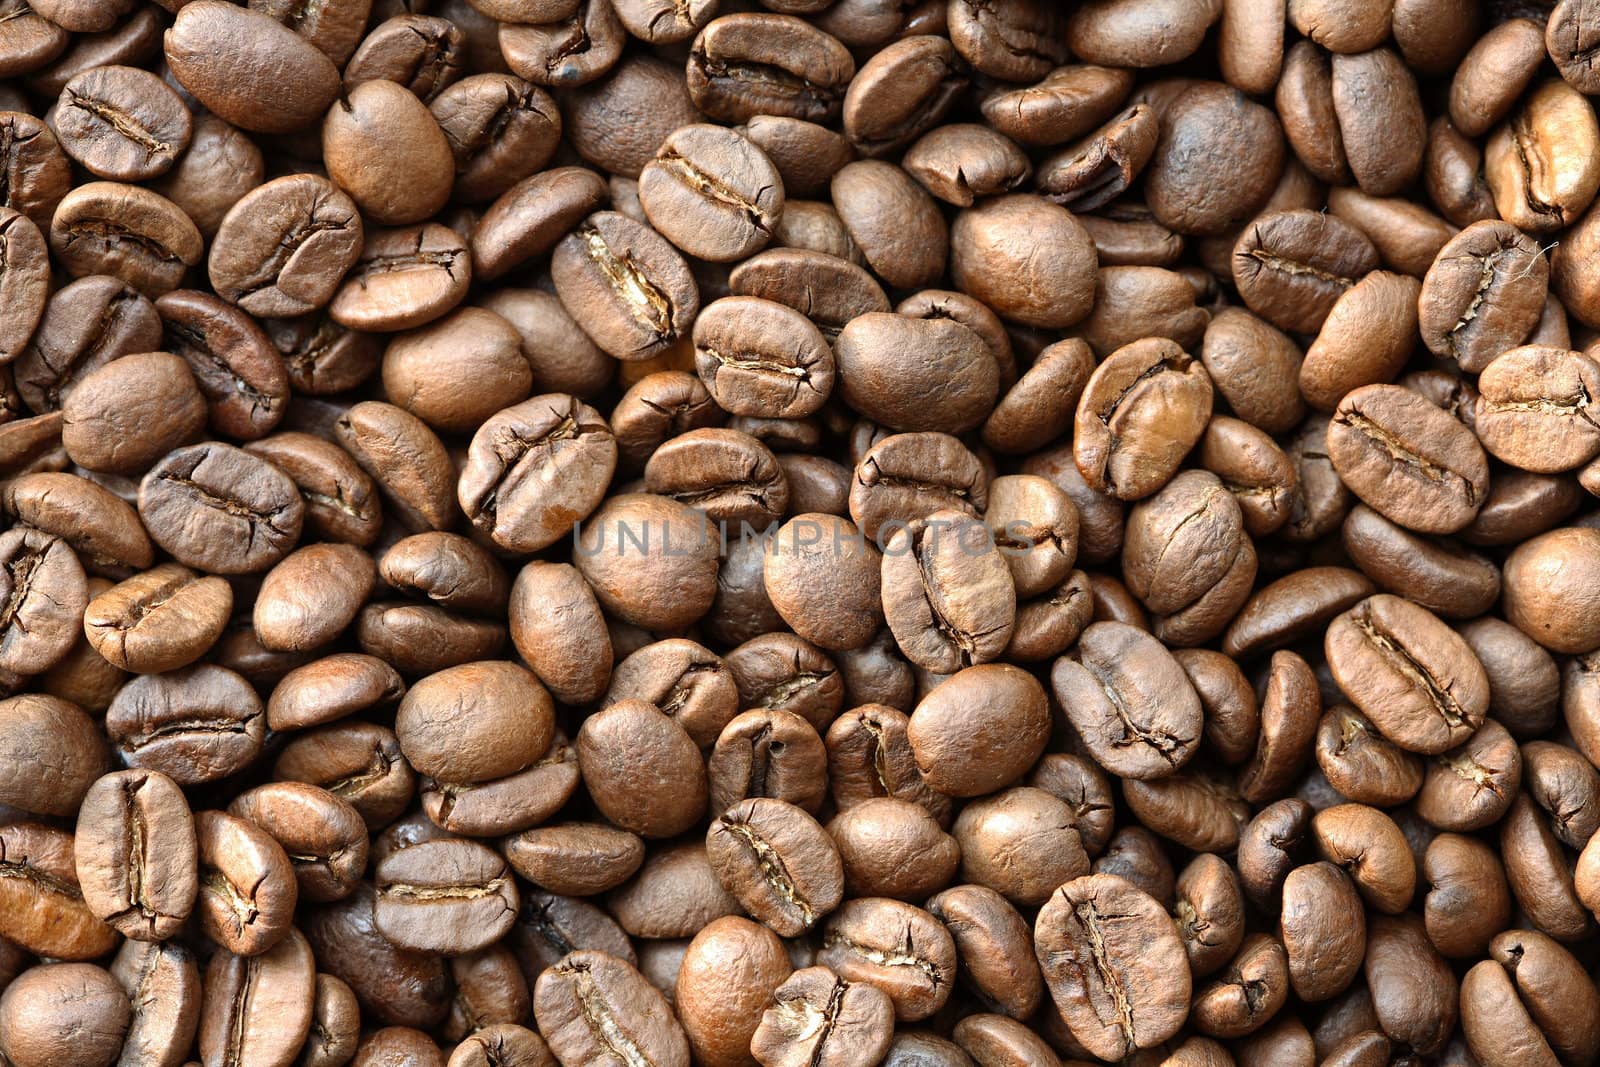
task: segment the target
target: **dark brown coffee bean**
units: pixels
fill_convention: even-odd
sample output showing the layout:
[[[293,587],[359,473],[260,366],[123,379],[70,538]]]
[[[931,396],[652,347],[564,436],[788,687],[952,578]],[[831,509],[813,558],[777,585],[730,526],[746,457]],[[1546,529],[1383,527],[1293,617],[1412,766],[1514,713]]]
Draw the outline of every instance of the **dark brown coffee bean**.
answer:
[[[709,305],[695,323],[694,338],[696,369],[709,392],[721,407],[736,415],[794,418],[812,414],[826,400],[834,385],[834,356],[820,332],[800,313],[775,302],[751,297],[729,297]]]
[[[246,681],[230,670],[207,663],[163,674],[139,676],[123,687],[112,703],[106,718],[106,733],[126,764],[163,773],[184,786],[217,780],[243,769],[260,755],[266,726],[260,700]]]
[[[869,897],[849,901],[827,920],[817,961],[846,980],[872,983],[891,997],[897,1021],[915,1022],[928,1017],[944,1005],[953,987],[957,964],[955,945],[943,924],[927,912],[900,901]]]
[[[956,838],[943,832],[934,816],[919,804],[882,796],[861,802],[828,822],[827,828],[839,849],[845,872],[846,890],[853,895],[887,897],[903,900],[922,900],[949,884],[955,878],[961,858],[961,848]]]
[[[308,40],[264,14],[206,0],[200,6],[186,5],[181,18],[164,37],[164,53],[177,81],[219,117],[246,130],[283,134],[303,128],[320,118],[340,89],[336,66]]]
[[[317,786],[296,782],[276,782],[258,786],[241,794],[229,805],[229,812],[264,829],[281,844],[292,862],[301,898],[321,903],[342,898],[353,892],[365,869],[368,846],[366,825],[352,804]]]
[[[904,712],[881,705],[868,704],[856,708],[837,718],[827,731],[828,779],[835,804],[844,812],[875,797],[892,797],[916,803],[927,809],[941,824],[949,822],[950,799],[928,787],[918,771],[907,733],[908,719]]]
[[[732,14],[710,21],[694,39],[686,75],[689,92],[695,106],[714,119],[735,124],[759,115],[783,116],[821,122],[837,116],[845,90],[856,71],[849,53],[839,41],[793,15]]]
[[[363,228],[356,202],[332,183],[311,174],[294,174],[258,186],[238,201],[220,222],[207,264],[210,281],[217,294],[254,315],[289,317],[302,315],[328,304],[347,270],[356,262],[362,248]]]
[[[202,1062],[264,1065],[279,1062],[284,1047],[298,1047],[312,1028],[316,985],[315,962],[310,945],[298,930],[293,929],[273,948],[258,956],[242,956],[225,950],[215,953],[206,971],[200,1015],[199,1044]]]
[[[912,35],[889,44],[863,64],[845,94],[842,122],[847,138],[864,156],[877,157],[888,155],[914,141],[940,121],[968,82],[956,50],[947,39],[931,35]],[[1026,159],[1013,146],[1009,162],[1015,177],[990,186],[980,163],[970,172],[975,185],[991,193],[1000,192],[1019,183],[1030,170]],[[971,192],[960,194],[949,202],[971,205]],[[968,131],[983,130],[976,137],[994,136],[981,127],[965,127]],[[917,173],[908,153],[906,168]]]
[[[76,187],[62,199],[50,224],[49,241],[52,252],[72,277],[104,274],[118,277],[143,294],[154,298],[177,287],[187,268],[197,265],[204,250],[203,240],[191,219],[171,201],[145,188],[113,182],[93,182]]]
[[[612,4],[603,0],[578,0],[574,11],[565,17],[539,25],[502,23],[499,35],[501,52],[513,72],[535,83],[552,87],[575,87],[591,82],[602,76],[616,64],[627,36]]]
[[[62,91],[55,118],[55,130],[68,154],[98,177],[119,181],[141,181],[153,178],[169,170],[188,145],[192,129],[191,116],[177,95],[154,75],[134,67],[108,65],[91,68],[68,81]]]
[[[1114,773],[1133,778],[1157,778],[1173,772],[1191,758],[1199,741],[1202,715],[1199,698],[1178,664],[1158,641],[1122,623],[1096,623],[1087,628],[1079,640],[1074,657],[1058,660],[1052,671],[1052,688],[1095,759]]]
[[[117,1059],[118,1051],[131,1020],[129,999],[115,979],[101,967],[82,963],[56,963],[31,969],[9,985],[0,1002],[0,1040],[9,1060],[20,1067],[45,1067],[49,1064],[67,1062],[93,1067],[106,1067]]]
[[[171,779],[154,771],[129,770],[105,775],[86,794],[78,815],[80,825],[74,842],[79,881],[85,901],[95,914],[131,938],[150,941],[164,940],[180,930],[193,905],[197,889],[197,855],[194,823],[184,796]]]
[[[1191,988],[1186,956],[1175,926],[1157,902],[1123,879],[1098,873],[1070,881],[1055,892],[1039,913],[1035,949],[1048,988],[1073,1037],[1094,1055],[1112,1059],[1161,1042],[1176,1033],[1188,1011]]]
[[[825,830],[800,808],[779,799],[760,798],[741,801],[713,820],[706,840],[707,855],[721,883],[753,914],[783,936],[797,936],[810,930],[838,906],[844,890],[844,876],[838,849]]]
[[[461,506],[471,520],[504,547],[520,552],[535,551],[560,539],[594,510],[610,481],[617,449],[609,428],[597,411],[567,395],[547,394],[510,407],[489,418],[477,429],[457,490]]]
[[[699,310],[698,288],[679,254],[656,231],[612,211],[592,215],[557,244],[550,266],[559,296],[579,324],[600,347],[618,359],[639,360],[656,355],[687,333]]]

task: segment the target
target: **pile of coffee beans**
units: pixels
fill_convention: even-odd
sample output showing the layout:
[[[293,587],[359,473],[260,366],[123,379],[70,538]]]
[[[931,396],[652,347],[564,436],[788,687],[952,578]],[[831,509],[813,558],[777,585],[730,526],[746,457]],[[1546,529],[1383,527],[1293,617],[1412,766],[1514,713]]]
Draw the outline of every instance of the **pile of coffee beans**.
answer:
[[[1537,0],[0,0],[0,1067],[1592,1067],[1600,1062],[1600,276],[1600,2]]]

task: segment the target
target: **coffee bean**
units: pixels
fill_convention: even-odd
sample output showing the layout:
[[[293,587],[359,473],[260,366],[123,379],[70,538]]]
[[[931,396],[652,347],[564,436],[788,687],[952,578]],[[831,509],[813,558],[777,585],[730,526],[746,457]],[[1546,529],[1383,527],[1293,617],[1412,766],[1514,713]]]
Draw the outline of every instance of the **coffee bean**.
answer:
[[[100,778],[83,798],[74,850],[79,882],[86,903],[97,916],[135,940],[158,941],[173,936],[187,919],[197,892],[197,858],[195,828],[187,801],[173,780],[157,772],[132,770],[116,772]]]
[[[1450,533],[1469,523],[1481,504],[1487,489],[1488,475],[1484,452],[1470,431],[1415,393],[1399,386],[1371,385],[1354,390],[1342,399],[1328,431],[1328,452],[1338,473],[1361,499],[1383,515],[1406,527],[1428,533]]]
[[[0,1043],[10,1060],[22,1067],[42,1067],[65,1058],[93,1067],[108,1067],[115,1059],[132,1017],[128,998],[113,977],[101,967],[83,963],[59,963],[33,968],[9,985],[0,1002]]]
[[[1465,739],[1482,721],[1488,702],[1487,677],[1469,647],[1427,610],[1399,598],[1384,594],[1363,601],[1330,623],[1326,642],[1329,665],[1342,689],[1385,735],[1402,747],[1427,754],[1438,753]]]
[[[289,175],[259,186],[238,201],[220,222],[208,261],[209,278],[218,295],[255,315],[300,316],[328,304],[346,271],[356,262],[362,247],[363,227],[356,203],[333,183],[313,175]]]
[[[845,95],[842,123],[848,139],[864,156],[877,157],[888,155],[914,141],[942,119],[968,81],[954,46],[946,38],[930,35],[912,35],[888,45],[861,66]],[[970,171],[973,185],[989,193],[1000,192],[1019,183],[1029,171],[1027,159],[1013,149],[1009,162],[1014,176],[993,185],[981,176],[982,164]],[[948,202],[970,205],[973,193],[967,190]],[[908,153],[905,167],[917,176],[918,165],[912,162],[913,153]],[[924,182],[935,195],[941,194]]]
[[[742,122],[756,115],[784,116],[822,122],[838,114],[845,88],[856,72],[848,52],[837,40],[793,16],[740,14],[720,17],[707,24],[694,39],[686,77],[693,104],[711,117],[726,122]]]
[[[563,304],[599,347],[619,359],[638,360],[655,356],[689,332],[700,308],[698,288],[680,254],[655,231],[616,212],[598,212],[581,223],[556,246],[551,263],[552,276]]]
[[[191,1047],[196,1033],[202,993],[200,977],[193,952],[173,941],[151,943],[127,940],[118,951],[109,969],[128,997],[132,1007],[131,1021],[123,1042],[123,1053],[148,1056],[166,1063]]]
[[[223,947],[242,956],[261,955],[293,935],[292,920],[298,896],[293,867],[281,846],[268,833],[247,821],[218,811],[204,811],[195,816],[200,871],[199,892],[196,905],[202,929]],[[305,991],[309,1002],[309,982]]]
[[[784,187],[775,167],[760,149],[736,132],[704,124],[680,127],[664,141],[654,161],[644,167],[639,179],[639,199],[653,226],[688,254],[721,263],[739,260],[759,251],[768,241],[784,206]]]
[[[1094,1055],[1116,1057],[1160,1042],[1176,1033],[1188,1011],[1190,980],[1183,948],[1171,920],[1154,900],[1123,879],[1096,873],[1063,884],[1042,908],[1036,925],[1035,950],[1048,988],[1073,1037]]]
[[[1079,639],[1074,657],[1058,660],[1052,670],[1052,688],[1095,759],[1113,773],[1135,778],[1157,778],[1171,773],[1191,759],[1200,738],[1201,712],[1199,699],[1177,662],[1156,640],[1123,623],[1103,622],[1090,625]]]
[[[751,1053],[763,1067],[798,1067],[802,1064],[826,1062],[837,1067],[867,1067],[885,1058],[893,1031],[894,1009],[889,996],[872,984],[847,981],[823,965],[799,969],[773,992],[774,1005],[766,1009],[751,1040]]]
[[[953,987],[957,962],[954,944],[944,926],[929,913],[899,901],[869,897],[849,901],[825,923],[818,961],[847,981],[869,982],[889,995],[897,1020],[910,1022],[927,1018],[943,1006]]]
[[[191,116],[177,95],[154,75],[134,67],[96,66],[67,81],[58,104],[55,127],[65,151],[97,177],[130,182],[150,179],[165,173],[188,146],[192,130]]]
[[[228,951],[216,952],[206,970],[200,1014],[199,1045],[204,1061],[249,1064],[271,1063],[277,1049],[302,1043],[312,1027],[316,984],[315,963],[310,945],[298,930],[291,929],[283,940],[261,956],[241,956]]]
[[[843,872],[837,848],[822,827],[799,807],[780,800],[761,798],[741,801],[713,820],[707,836],[707,854],[721,882],[747,909],[784,936],[797,936],[810,930],[838,905],[843,893]]]
[[[239,795],[229,807],[229,813],[248,820],[274,837],[282,845],[294,868],[301,898],[319,903],[342,898],[352,892],[366,866],[367,827],[352,804],[319,787],[299,782],[277,782],[258,786]]]
[[[177,81],[216,115],[243,129],[271,133],[286,133],[306,127],[322,115],[339,91],[338,69],[312,43],[262,13],[207,1],[207,5],[187,11],[164,38],[164,53]]]
[[[192,220],[171,201],[145,188],[113,182],[94,182],[76,187],[62,199],[50,224],[49,240],[51,250],[72,277],[105,274],[117,277],[147,296],[154,298],[177,287],[187,269],[199,263],[204,243]]]
[[[1422,339],[1436,355],[1456,359],[1464,370],[1480,372],[1499,354],[1525,340],[1538,321],[1543,305],[1550,269],[1534,242],[1513,226],[1495,219],[1473,223],[1441,248],[1424,281],[1418,308]]]
[[[656,1067],[686,1067],[689,1061],[689,1043],[661,996],[630,964],[603,952],[580,949],[540,975],[534,994],[534,1012],[541,1031],[551,1043],[551,1051],[563,1062],[584,1062],[622,1044],[643,1062]]]

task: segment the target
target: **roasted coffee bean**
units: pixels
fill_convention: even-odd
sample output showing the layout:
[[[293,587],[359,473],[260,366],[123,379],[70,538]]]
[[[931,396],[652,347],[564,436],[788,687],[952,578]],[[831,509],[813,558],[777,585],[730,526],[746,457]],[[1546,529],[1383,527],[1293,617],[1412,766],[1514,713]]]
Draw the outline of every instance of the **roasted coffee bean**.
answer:
[[[882,598],[885,618],[902,651],[914,665],[946,674],[1000,657],[1011,637],[1015,616],[1015,591],[1007,561],[985,525],[956,511],[935,511],[921,528],[896,531],[884,548],[882,566]]]
[[[200,975],[192,951],[175,942],[143,942],[128,940],[120,948],[108,969],[130,999],[133,1014],[123,1045],[124,1054],[148,1056],[152,1062],[168,1064],[177,1062],[194,1043],[202,994]]]
[[[202,929],[224,948],[243,957],[264,954],[295,932],[291,925],[298,896],[295,876],[290,860],[278,842],[251,822],[217,811],[203,811],[195,817],[200,873],[196,906]]]
[[[1156,640],[1130,626],[1114,622],[1098,622],[1085,629],[1072,655],[1056,661],[1051,674],[1052,689],[1095,760],[1113,773],[1132,778],[1158,778],[1174,772],[1192,757],[1200,739],[1202,721],[1201,702],[1177,661]]]
[[[197,849],[194,822],[183,794],[171,779],[154,771],[130,770],[104,775],[83,798],[74,849],[79,883],[86,903],[96,915],[136,941],[163,941],[178,931],[190,913],[197,891]]]
[[[803,1064],[826,1064],[830,1067],[867,1067],[884,1059],[894,1028],[894,1006],[889,996],[873,984],[847,981],[824,965],[799,969],[773,992],[773,1005],[765,1010],[750,1043],[750,1052],[763,1067],[799,1067]]]
[[[698,289],[689,269],[675,249],[652,229],[613,211],[592,214],[556,245],[550,271],[563,304],[597,345],[620,360],[640,360],[655,356],[689,333],[700,308]]]
[[[1419,305],[1419,320],[1423,340],[1435,354],[1456,360],[1466,371],[1482,371],[1499,353],[1524,341],[1537,323],[1543,306],[1549,269],[1534,242],[1508,223],[1495,220],[1478,222],[1466,228],[1442,248],[1425,278]]]
[[[1088,485],[1124,500],[1135,500],[1150,495],[1168,481],[1187,452],[1198,440],[1212,411],[1213,387],[1202,364],[1169,340],[1150,338],[1127,345],[1108,356],[1092,374],[1078,403],[1074,455]]]
[[[1369,385],[1352,391],[1341,400],[1328,432],[1328,451],[1336,470],[1357,495],[1375,510],[1405,527],[1427,533],[1451,533],[1469,523],[1483,502],[1488,486],[1487,462],[1481,446],[1468,429],[1416,393],[1399,386]]]
[[[838,905],[844,890],[844,875],[837,847],[822,827],[801,809],[784,801],[767,798],[742,800],[713,820],[707,836],[707,853],[720,881],[746,909],[784,936],[797,936],[811,929]]]
[[[49,234],[50,249],[71,276],[113,275],[152,299],[177,287],[187,269],[198,263],[204,250],[203,240],[190,217],[169,200],[142,187],[102,181],[76,187],[63,198],[52,219]]]
[[[1043,750],[1049,728],[1049,714],[1043,687],[1027,672],[1007,664],[986,664],[962,669],[919,702],[907,726],[907,736],[918,767],[929,787],[948,796],[978,796],[1014,782],[1031,767]]]
[[[217,294],[254,315],[286,317],[304,315],[329,303],[345,274],[360,256],[364,231],[357,204],[333,183],[308,173],[285,176],[256,187],[231,208],[218,227],[207,264],[210,282]]]
[[[869,897],[849,901],[826,922],[817,961],[847,981],[869,982],[889,995],[898,1021],[914,1022],[928,1017],[943,1006],[953,988],[957,962],[955,946],[944,926],[929,913],[900,901]]]
[[[520,904],[519,892],[502,856],[474,842],[445,840],[421,843],[386,856],[373,871],[377,894],[373,918],[382,935],[404,949],[460,955],[480,949],[496,941],[511,928]]]
[[[185,359],[207,401],[212,428],[230,437],[253,441],[271,431],[285,415],[290,387],[283,360],[263,330],[250,317],[226,302],[196,290],[181,290],[163,295],[157,302],[170,350]]]
[[[580,949],[541,974],[534,992],[534,1014],[556,1057],[564,1062],[586,1062],[621,1045],[645,1062],[666,1067],[685,1067],[689,1061],[689,1043],[661,995],[629,963],[602,952]]]
[[[299,782],[277,782],[258,786],[239,795],[230,806],[230,813],[247,820],[265,830],[281,844],[293,865],[301,898],[321,903],[342,898],[352,892],[366,866],[367,827],[352,804],[319,787]]]
[[[780,709],[755,709],[736,716],[723,729],[707,762],[711,811],[725,811],[740,799],[770,797],[794,803],[814,814],[821,808],[826,792],[826,750],[814,727],[798,714]]]
[[[1412,751],[1435,755],[1466,739],[1481,723],[1488,706],[1488,680],[1479,661],[1464,641],[1423,607],[1383,593],[1364,600],[1329,624],[1325,647],[1329,665],[1342,690],[1391,741]]]
[[[20,1067],[45,1067],[49,1064],[67,1061],[92,1067],[105,1067],[115,1061],[131,1020],[130,1000],[116,981],[104,968],[84,963],[56,963],[31,969],[9,985],[0,1002],[0,1047],[5,1047],[7,1058]]]
[[[455,520],[451,499],[451,484],[454,479],[454,467],[442,443],[421,419],[393,405],[370,401],[357,404],[339,417],[333,428],[333,438],[377,485],[407,530],[447,529]]]
[[[1098,1057],[1113,1058],[1157,1044],[1176,1033],[1187,1015],[1191,988],[1186,956],[1175,926],[1157,902],[1125,880],[1112,875],[1094,873],[1061,885],[1041,910],[1036,926],[1035,949],[1048,988],[1074,1039]]]
[[[139,485],[139,512],[154,541],[184,564],[218,573],[237,574],[265,570],[284,556],[298,539],[304,518],[304,504],[293,482],[275,466],[231,446],[212,442],[175,449],[150,468]]]
[[[106,734],[126,764],[166,774],[183,786],[218,780],[242,769],[260,756],[266,726],[261,702],[247,682],[233,671],[210,664],[200,664],[164,674],[139,676],[125,685],[112,702],[106,717]]]
[[[0,863],[13,875],[0,882],[0,934],[31,952],[59,959],[81,960],[102,957],[114,949],[118,932],[95,916],[81,896],[74,865],[74,842],[72,834],[36,823],[18,822],[0,829]]]
[[[143,181],[166,173],[187,147],[193,129],[190,114],[177,95],[153,74],[133,67],[97,66],[83,72],[66,83],[56,110],[55,130],[65,151],[94,175],[117,181]]]
[[[232,124],[254,131],[280,134],[302,129],[322,116],[339,91],[339,75],[334,63],[308,40],[259,12],[203,0],[204,6],[187,9],[164,38],[164,53],[175,79],[210,111]]]
[[[198,1039],[202,1062],[232,1062],[242,1064],[269,1064],[282,1054],[277,1050],[304,1042],[313,1025],[316,984],[315,962],[310,944],[300,932],[292,928],[281,942],[260,956],[237,955],[229,951],[217,951],[206,969]]]

